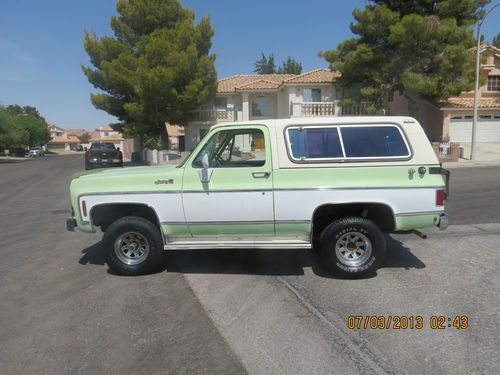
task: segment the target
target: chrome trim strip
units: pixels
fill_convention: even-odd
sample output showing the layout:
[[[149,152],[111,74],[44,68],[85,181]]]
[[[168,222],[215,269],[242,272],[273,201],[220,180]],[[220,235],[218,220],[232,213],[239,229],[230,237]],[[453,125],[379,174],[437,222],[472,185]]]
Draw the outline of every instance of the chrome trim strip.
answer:
[[[209,225],[230,224],[274,224],[274,220],[270,220],[266,221],[211,221],[207,222],[203,221],[190,221],[182,222],[182,224],[187,225]],[[181,224],[181,222],[162,222],[161,224],[163,225],[176,224]]]
[[[171,242],[164,246],[164,250],[186,250],[209,249],[286,249],[284,250],[293,249],[311,249],[311,245],[309,242],[300,240],[284,241],[254,241],[248,240],[230,241],[219,238],[215,238],[214,240],[186,241],[181,241]]]
[[[303,188],[285,188],[263,189],[228,189],[206,190],[189,190],[183,191],[179,190],[161,191],[150,191],[128,192],[122,192],[118,191],[114,192],[106,192],[84,193],[77,196],[79,201],[81,197],[88,196],[117,195],[130,195],[163,194],[181,194],[204,193],[229,193],[252,192],[262,192],[285,191],[324,191],[347,190],[389,190],[393,189],[396,190],[405,189],[409,190],[418,189],[431,189],[444,188],[443,184],[438,186],[391,186],[363,187],[325,187]]]
[[[398,186],[390,187],[386,186],[380,187],[329,187],[307,188],[275,188],[274,191],[324,191],[347,190],[403,190],[426,189],[432,189],[441,188],[444,186]]]
[[[273,223],[280,224],[298,224],[296,223],[308,224],[312,221],[308,220],[276,220],[278,221],[270,220],[265,221],[215,221],[205,222],[201,221],[181,222],[161,222],[160,225],[208,225],[231,224],[275,224]]]
[[[408,212],[395,214],[396,217],[401,216],[408,216],[427,215],[434,214],[438,215],[444,212],[444,208],[442,211],[428,211],[412,212]]]

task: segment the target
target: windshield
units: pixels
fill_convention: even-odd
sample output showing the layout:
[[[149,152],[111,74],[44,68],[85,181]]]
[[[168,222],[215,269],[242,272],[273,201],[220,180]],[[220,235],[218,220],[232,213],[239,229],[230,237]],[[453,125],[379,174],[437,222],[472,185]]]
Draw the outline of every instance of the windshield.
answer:
[[[93,143],[91,147],[92,150],[115,150],[115,145],[112,143]]]

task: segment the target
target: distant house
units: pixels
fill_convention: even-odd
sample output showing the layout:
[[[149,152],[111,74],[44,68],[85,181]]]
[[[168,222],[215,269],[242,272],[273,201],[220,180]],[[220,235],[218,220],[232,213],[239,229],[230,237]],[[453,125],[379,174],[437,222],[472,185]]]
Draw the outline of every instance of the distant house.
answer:
[[[334,84],[338,73],[325,69],[316,69],[299,75],[289,74],[268,74],[258,75],[254,74],[246,75],[239,74],[219,80],[216,98],[207,103],[198,110],[194,119],[186,128],[186,149],[191,150],[197,145],[212,125],[227,122],[307,116],[331,116],[347,114],[339,105],[340,91]]]
[[[75,147],[80,141],[76,136],[68,134],[68,131],[60,127],[53,124],[49,124],[48,129],[50,133],[51,139],[46,146],[47,150],[54,152],[69,151]]]
[[[420,99],[417,103],[418,117],[431,141],[448,141],[460,143],[471,143],[474,91],[462,92],[459,96],[451,97],[444,103],[433,104]],[[490,45],[483,45],[480,51],[482,58],[480,73],[484,83],[479,90],[478,113],[478,119],[476,137],[477,142],[500,142],[500,49]],[[392,115],[409,115],[407,99],[396,93],[389,103],[389,110]]]

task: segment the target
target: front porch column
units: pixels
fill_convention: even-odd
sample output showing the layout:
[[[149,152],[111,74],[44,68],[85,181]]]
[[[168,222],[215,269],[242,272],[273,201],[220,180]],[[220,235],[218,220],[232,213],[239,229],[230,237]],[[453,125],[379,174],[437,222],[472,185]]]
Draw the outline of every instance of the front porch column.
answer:
[[[446,141],[450,140],[449,139],[449,131],[450,123],[451,113],[452,112],[444,110],[446,111],[443,111],[443,116],[442,129],[441,140]]]
[[[249,94],[247,93],[243,93],[242,96],[242,120],[245,121],[249,121],[250,113],[249,98]]]

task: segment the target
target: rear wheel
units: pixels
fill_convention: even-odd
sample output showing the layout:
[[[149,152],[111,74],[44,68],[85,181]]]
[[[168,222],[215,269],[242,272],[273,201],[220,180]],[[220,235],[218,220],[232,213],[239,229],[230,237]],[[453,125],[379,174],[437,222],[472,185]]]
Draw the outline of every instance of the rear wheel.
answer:
[[[163,242],[161,236],[160,229],[150,221],[140,217],[132,216],[128,216],[117,220],[108,227],[103,237],[103,241],[106,259],[108,266],[114,271],[120,274],[127,275],[142,275],[152,272],[159,266],[163,253]]]
[[[381,265],[385,255],[386,249],[386,242],[383,234],[377,226],[371,221],[365,218],[359,217],[347,217],[335,221],[325,228],[321,234],[319,240],[322,258],[325,265],[332,273],[346,277],[354,277],[359,278],[373,273]]]

